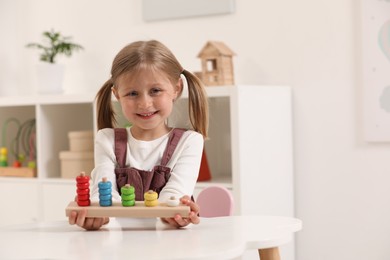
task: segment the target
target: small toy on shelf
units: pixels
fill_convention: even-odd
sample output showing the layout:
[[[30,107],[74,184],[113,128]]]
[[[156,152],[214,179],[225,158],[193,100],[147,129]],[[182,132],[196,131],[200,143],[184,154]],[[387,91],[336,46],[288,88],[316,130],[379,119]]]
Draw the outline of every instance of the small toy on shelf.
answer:
[[[213,86],[234,85],[234,75],[233,62],[232,58],[235,54],[231,49],[222,42],[216,41],[208,41],[205,45],[201,50],[197,57],[201,59],[202,71],[200,72],[194,72],[203,82],[206,86]]]
[[[76,177],[77,187],[77,204],[80,206],[90,206],[90,194],[89,185],[90,177],[85,174],[85,172],[81,172],[79,176]]]
[[[7,167],[8,165],[8,151],[6,147],[1,147],[0,150],[0,167]]]
[[[101,182],[98,183],[99,199],[99,205],[103,207],[111,206],[112,204],[112,185],[110,181],[108,181],[106,177],[103,177]]]
[[[121,188],[121,194],[122,206],[126,207],[130,207],[135,205],[135,188],[129,184],[127,184]]]
[[[25,177],[35,177],[36,173],[35,154],[36,156],[35,133],[35,119],[26,120],[22,125],[17,118],[9,118],[3,123],[2,130],[2,142],[0,150],[0,176]],[[12,122],[16,128],[13,132],[8,129]],[[27,167],[22,167],[26,160],[26,155],[28,155],[29,160],[27,163]],[[8,161],[10,157],[15,159],[10,167]],[[14,133],[16,137],[10,138],[10,133]],[[10,141],[9,147],[5,142]],[[22,148],[23,152],[19,152]]]
[[[144,193],[144,200],[145,206],[149,207],[153,207],[158,205],[158,196],[157,192],[153,191],[154,190],[150,190]]]

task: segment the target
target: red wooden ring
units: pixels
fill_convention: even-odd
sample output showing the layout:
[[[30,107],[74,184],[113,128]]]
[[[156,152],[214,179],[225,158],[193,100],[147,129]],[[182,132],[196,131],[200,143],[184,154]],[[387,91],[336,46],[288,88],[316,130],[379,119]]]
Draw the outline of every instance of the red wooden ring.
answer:
[[[76,192],[78,195],[85,195],[90,193],[90,190],[88,189],[77,189]]]
[[[84,175],[86,176],[77,176],[76,178],[76,182],[78,183],[82,183],[89,182],[90,178],[91,177]]]
[[[84,194],[82,195],[78,194],[77,196],[77,200],[80,201],[82,201],[89,200],[90,196],[89,194]]]
[[[89,182],[85,182],[87,183],[77,183],[77,188],[80,189],[89,189]]]
[[[90,206],[90,200],[84,200],[86,201],[80,200],[81,201],[77,200],[78,207],[79,206]]]

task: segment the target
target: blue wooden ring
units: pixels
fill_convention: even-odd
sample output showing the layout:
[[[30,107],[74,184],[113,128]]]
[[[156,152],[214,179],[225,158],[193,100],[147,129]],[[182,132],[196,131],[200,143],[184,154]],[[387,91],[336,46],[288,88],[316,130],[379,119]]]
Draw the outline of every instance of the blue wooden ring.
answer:
[[[99,189],[99,194],[102,195],[107,195],[112,193],[112,189],[110,188],[108,189]]]
[[[106,181],[108,182],[99,182],[98,185],[99,189],[108,189],[112,187],[110,186],[112,186],[110,181]]]
[[[99,195],[99,200],[102,201],[111,200],[112,199],[112,195],[110,194],[106,194],[108,195]]]

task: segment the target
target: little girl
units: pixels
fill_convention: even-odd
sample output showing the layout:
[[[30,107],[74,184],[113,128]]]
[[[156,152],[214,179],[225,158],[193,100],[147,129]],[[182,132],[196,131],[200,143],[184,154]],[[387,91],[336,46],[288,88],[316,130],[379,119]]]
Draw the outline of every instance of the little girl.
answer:
[[[172,195],[180,199],[182,203],[190,207],[192,212],[187,216],[177,215],[173,218],[165,218],[161,220],[175,227],[183,227],[191,223],[199,224],[199,207],[191,199],[198,176],[204,141],[207,136],[208,122],[208,105],[204,87],[200,80],[190,72],[184,69],[168,48],[156,40],[133,42],[122,49],[116,56],[113,62],[111,72],[111,78],[102,86],[97,95],[98,130],[95,143],[95,167],[92,173],[92,183],[91,200],[98,200],[98,184],[105,176],[112,184],[113,190],[112,199],[120,202],[120,188],[127,183],[136,187],[136,200],[142,200],[143,192],[153,190],[159,193],[159,202],[166,202]],[[173,109],[174,102],[181,96],[183,89],[188,87],[189,116],[193,130],[174,128],[167,125],[167,120]],[[86,218],[87,208],[78,212],[72,212],[69,218],[69,224],[75,224],[88,230],[96,230],[108,222],[109,218]],[[123,129],[114,129],[115,117],[111,102],[111,92],[121,104],[123,114],[133,126]]]

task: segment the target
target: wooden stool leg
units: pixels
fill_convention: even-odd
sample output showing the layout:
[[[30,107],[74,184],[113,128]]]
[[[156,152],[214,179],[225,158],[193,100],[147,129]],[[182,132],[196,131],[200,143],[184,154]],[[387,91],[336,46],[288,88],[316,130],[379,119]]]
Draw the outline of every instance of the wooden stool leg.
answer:
[[[276,247],[274,248],[260,249],[258,250],[259,254],[260,260],[280,260],[279,249]]]

